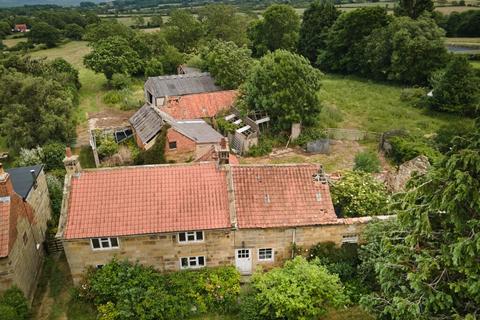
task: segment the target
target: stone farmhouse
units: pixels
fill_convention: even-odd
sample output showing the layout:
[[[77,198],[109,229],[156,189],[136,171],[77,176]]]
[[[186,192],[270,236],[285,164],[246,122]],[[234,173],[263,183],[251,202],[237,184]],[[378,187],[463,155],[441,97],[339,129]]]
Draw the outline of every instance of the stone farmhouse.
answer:
[[[47,222],[51,216],[51,211],[49,195],[43,165],[15,168],[5,171],[0,163],[0,293],[13,285],[18,286],[24,293],[28,300],[32,301],[39,277],[44,255],[43,244],[45,240],[45,234],[47,227]]]
[[[203,157],[206,152],[219,143],[222,136],[209,125],[204,119],[211,119],[219,112],[231,107],[237,95],[236,91],[228,90],[226,91],[215,85],[212,77],[207,73],[193,73],[189,74],[156,77],[150,77],[145,84],[145,105],[136,112],[130,119],[137,145],[146,151],[155,144],[157,137],[166,123],[168,127],[165,145],[165,154],[167,159],[178,161],[194,160]]]
[[[85,268],[89,266],[101,267],[115,257],[150,265],[161,271],[169,271],[200,268],[209,266],[234,265],[243,275],[249,275],[260,267],[267,268],[280,265],[293,255],[294,247],[309,247],[322,241],[332,241],[339,245],[345,242],[357,242],[360,232],[369,218],[339,219],[335,214],[326,180],[321,165],[305,164],[279,165],[237,165],[208,162],[183,164],[156,165],[82,170],[78,161],[78,155],[65,158],[67,173],[61,217],[57,237],[62,240],[74,282],[78,283]],[[227,159],[228,155],[219,154],[221,159]]]

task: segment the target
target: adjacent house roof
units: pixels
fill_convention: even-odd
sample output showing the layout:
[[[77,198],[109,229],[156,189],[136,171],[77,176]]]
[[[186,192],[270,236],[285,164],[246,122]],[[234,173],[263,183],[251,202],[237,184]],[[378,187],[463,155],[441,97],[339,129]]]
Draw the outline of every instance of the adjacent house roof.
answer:
[[[235,206],[239,228],[261,228],[314,225],[332,223],[337,220],[330,195],[328,184],[317,181],[313,178],[319,173],[320,165],[304,164],[298,165],[287,165],[275,166],[271,165],[251,166],[232,166],[233,187],[235,191]]]
[[[5,257],[9,255],[10,241],[10,197],[1,197],[0,200],[0,257]]]
[[[154,77],[149,77],[145,84],[145,88],[153,95],[156,97],[175,96],[181,96],[191,94],[207,92],[221,91],[222,89],[214,84],[214,80],[209,73],[190,73],[192,74],[173,75]]]
[[[24,199],[26,199],[31,189],[35,183],[38,176],[42,170],[44,166],[42,165],[33,165],[35,166],[19,167],[6,170],[9,174],[13,185],[14,191],[18,194]],[[30,172],[33,170],[34,175]]]
[[[153,107],[148,104],[146,104],[136,112],[129,120],[134,128],[136,133],[144,144],[148,143],[151,139],[155,137],[161,129],[163,125],[162,117],[155,111]]]
[[[338,223],[330,196],[328,184],[322,183],[318,176],[320,166],[308,164],[290,165],[235,165],[220,167],[211,162],[190,164],[143,166],[87,170],[72,178],[69,201],[67,219],[63,235],[64,239],[133,235],[208,229],[223,229],[231,227],[230,217],[236,215],[239,228],[261,228],[302,226]],[[230,199],[235,206],[230,206],[228,192],[232,192]]]
[[[184,135],[194,141],[198,143],[217,143],[224,137],[215,130],[208,124],[202,120],[183,120],[170,123],[171,127],[180,133]]]
[[[208,117],[213,117],[223,110],[229,109],[233,104],[238,94],[238,92],[234,90],[229,90],[225,91],[221,91],[204,93],[193,94],[180,97],[170,98],[165,106],[161,108],[164,111],[177,119],[192,119]]]
[[[229,228],[230,224],[228,207],[225,171],[217,169],[214,163],[200,163],[202,164],[145,166],[103,169],[82,172],[79,176],[73,176],[72,181],[67,220],[64,232],[64,239],[86,238],[104,236],[114,236],[208,229]]]
[[[33,212],[29,204],[24,202],[19,195],[14,193],[10,196],[0,197],[0,258],[6,257],[9,255],[17,237],[17,224],[19,217],[23,217],[27,219],[31,225],[34,221]]]

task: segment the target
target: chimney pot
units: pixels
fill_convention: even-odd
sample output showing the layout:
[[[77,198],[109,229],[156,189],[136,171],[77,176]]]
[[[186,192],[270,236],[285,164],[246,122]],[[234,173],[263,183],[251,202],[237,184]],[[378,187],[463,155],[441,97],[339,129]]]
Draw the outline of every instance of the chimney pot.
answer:
[[[72,152],[70,147],[68,145],[66,148],[66,157],[69,158],[72,156]]]

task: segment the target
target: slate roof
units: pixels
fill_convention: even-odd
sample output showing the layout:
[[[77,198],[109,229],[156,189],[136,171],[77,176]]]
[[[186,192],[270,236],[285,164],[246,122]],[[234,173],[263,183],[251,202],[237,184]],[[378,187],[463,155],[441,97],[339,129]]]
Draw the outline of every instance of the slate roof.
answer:
[[[148,104],[146,104],[136,112],[129,120],[134,128],[136,133],[144,144],[148,143],[151,139],[155,137],[161,129],[164,124],[159,114]]]
[[[32,166],[12,168],[5,171],[9,174],[13,185],[14,191],[24,199],[26,199],[38,176],[43,169],[44,165],[36,165]],[[35,180],[30,171],[34,169],[35,176]]]
[[[297,165],[232,166],[232,176],[235,193],[235,205],[238,224],[238,228],[263,228],[297,226],[303,226],[335,223],[337,220],[330,195],[328,184],[314,181],[313,177],[320,169],[320,165],[306,164]]]
[[[230,213],[236,214],[239,228],[267,228],[318,225],[338,223],[330,196],[328,185],[314,180],[313,176],[319,171],[320,166],[309,164],[281,165],[234,165],[218,168],[216,163],[203,163],[145,166],[87,170],[72,178],[67,220],[63,235],[65,239],[149,234],[156,233],[230,228]],[[235,212],[229,212],[227,171],[231,169]]]
[[[238,94],[238,92],[234,90],[228,90],[226,91],[220,91],[187,95],[175,98],[170,98],[165,106],[161,107],[161,109],[176,119],[194,119],[208,117],[210,118],[216,116],[220,111],[229,109],[233,104]]]
[[[104,236],[114,236],[195,230],[202,229],[218,229],[230,227],[225,171],[217,169],[214,163],[199,163],[201,164],[144,166],[101,169],[84,171],[77,177],[73,176],[72,181],[67,220],[64,232],[64,239],[86,238]]]
[[[190,73],[192,74],[173,75],[154,77],[149,77],[145,83],[145,87],[154,97],[177,96],[181,96],[191,94],[207,92],[221,91],[222,89],[214,84],[214,80],[209,73]]]
[[[9,255],[10,241],[10,197],[1,197],[0,200],[0,257],[5,257]]]
[[[194,141],[198,143],[217,143],[224,137],[203,120],[182,120],[170,123],[171,127],[180,133],[184,135]]]

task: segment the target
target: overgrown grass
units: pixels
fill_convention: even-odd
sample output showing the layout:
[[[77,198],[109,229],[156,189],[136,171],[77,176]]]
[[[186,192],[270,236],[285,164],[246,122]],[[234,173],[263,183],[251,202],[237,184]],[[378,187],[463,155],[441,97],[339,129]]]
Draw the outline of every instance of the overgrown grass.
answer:
[[[424,135],[434,133],[441,125],[471,120],[445,113],[437,113],[417,108],[399,99],[401,92],[404,87],[391,84],[376,82],[352,76],[326,75],[323,80],[323,86],[320,92],[320,96],[323,102],[329,106],[337,108],[342,114],[342,121],[338,123],[338,127],[357,129],[376,132],[382,132],[394,129],[405,129],[413,133]]]
[[[2,41],[5,46],[9,48],[13,47],[19,43],[21,42],[25,42],[28,40],[25,38],[10,38],[8,39],[3,39]]]
[[[90,168],[96,168],[95,162],[92,150],[90,146],[82,146],[79,151],[79,160],[81,165],[83,169]]]
[[[97,317],[94,307],[79,301],[73,299],[71,293],[73,285],[68,265],[64,255],[58,257],[48,256],[46,257],[42,274],[34,301],[33,308],[34,315],[33,319],[39,318],[53,320],[61,319],[78,320],[95,320]],[[40,309],[42,310],[42,315],[37,314]]]

